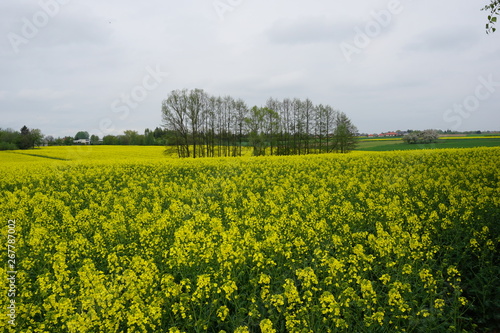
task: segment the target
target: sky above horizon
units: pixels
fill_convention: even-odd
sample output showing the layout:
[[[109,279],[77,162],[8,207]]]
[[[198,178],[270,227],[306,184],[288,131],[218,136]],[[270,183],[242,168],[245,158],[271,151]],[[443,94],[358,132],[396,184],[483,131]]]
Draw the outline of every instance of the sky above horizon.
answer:
[[[244,99],[248,107],[265,105],[268,98],[310,98],[314,104],[326,104],[346,113],[361,133],[379,133],[385,131],[429,128],[461,131],[484,130],[500,130],[500,31],[488,36],[485,31],[487,12],[479,10],[489,1],[420,0],[348,1],[246,0],[130,1],[61,0],[21,1],[7,0],[0,3],[0,74],[0,128],[20,129],[23,125],[41,129],[43,134],[56,137],[74,136],[79,130],[98,135],[121,134],[125,129],[139,132],[161,126],[161,104],[172,90],[200,88],[211,95]]]

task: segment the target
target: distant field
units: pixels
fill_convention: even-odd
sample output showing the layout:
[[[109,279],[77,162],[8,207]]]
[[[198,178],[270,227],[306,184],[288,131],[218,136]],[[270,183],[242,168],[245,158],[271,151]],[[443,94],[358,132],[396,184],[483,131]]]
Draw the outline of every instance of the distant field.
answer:
[[[441,137],[436,144],[405,144],[400,138],[388,139],[360,139],[357,150],[368,151],[383,151],[406,150],[429,149],[454,148],[494,147],[500,146],[500,136],[473,136],[467,137]]]
[[[115,161],[119,160],[125,162],[132,159],[135,161],[140,160],[144,161],[151,160],[158,160],[165,156],[165,146],[114,146],[98,145],[96,146],[65,146],[43,147],[35,149],[25,150],[6,151],[0,154],[0,161],[4,162],[21,160],[26,159],[34,161],[38,161],[46,159],[54,161],[90,161],[94,162],[101,161]]]
[[[177,153],[175,147],[171,147],[166,151],[165,146],[112,146],[98,145],[96,146],[77,146],[45,147],[27,150],[6,151],[0,154],[0,162],[4,163],[13,162],[21,160],[26,161],[39,162],[45,159],[52,160],[52,162],[61,161],[115,161],[119,160],[124,162],[132,160],[154,161],[166,157],[177,158]],[[450,148],[498,147],[500,147],[500,136],[496,135],[494,136],[472,136],[450,137],[441,137],[436,144],[406,144],[399,138],[380,138],[360,139],[356,151],[361,152],[366,152],[427,149]],[[252,154],[251,147],[243,147],[243,155],[249,158]]]

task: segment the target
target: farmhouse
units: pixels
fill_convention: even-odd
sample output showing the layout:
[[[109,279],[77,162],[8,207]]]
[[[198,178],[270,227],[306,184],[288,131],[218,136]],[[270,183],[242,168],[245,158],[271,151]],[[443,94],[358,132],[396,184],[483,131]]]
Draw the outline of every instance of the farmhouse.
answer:
[[[79,140],[74,140],[73,143],[77,145],[88,145],[90,144],[90,140],[88,139],[77,139]]]
[[[388,133],[383,133],[378,136],[385,137],[394,137],[398,136],[398,133],[394,132],[386,132]]]

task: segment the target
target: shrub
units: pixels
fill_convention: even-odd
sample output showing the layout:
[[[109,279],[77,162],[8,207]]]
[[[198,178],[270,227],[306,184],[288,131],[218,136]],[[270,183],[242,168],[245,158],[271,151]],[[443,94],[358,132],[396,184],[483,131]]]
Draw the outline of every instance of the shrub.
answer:
[[[421,131],[417,131],[409,133],[403,137],[403,139],[406,143],[413,144],[426,144],[433,143],[437,142],[438,138],[438,134],[437,131],[428,129],[430,130]]]

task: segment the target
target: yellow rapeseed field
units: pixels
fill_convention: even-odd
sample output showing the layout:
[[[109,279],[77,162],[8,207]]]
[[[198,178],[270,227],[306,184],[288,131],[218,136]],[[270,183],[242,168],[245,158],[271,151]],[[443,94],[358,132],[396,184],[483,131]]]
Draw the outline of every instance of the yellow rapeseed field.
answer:
[[[0,152],[0,217],[3,222],[4,262],[0,269],[5,291],[0,299],[0,330],[7,332],[405,332],[469,332],[498,324],[500,229],[500,148],[484,148],[274,157],[179,159],[165,156],[163,147],[53,147],[26,151]],[[15,275],[9,267],[7,243],[15,245]]]

